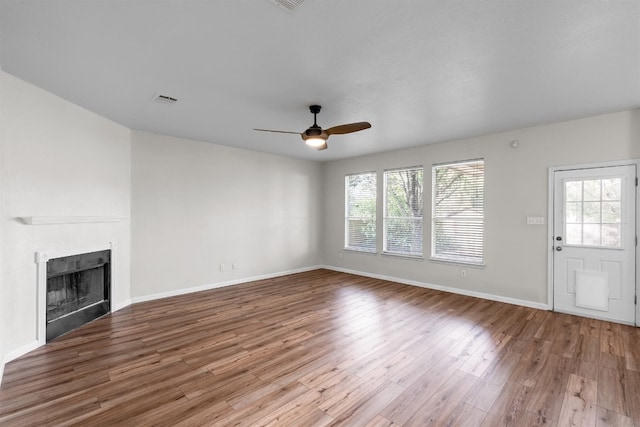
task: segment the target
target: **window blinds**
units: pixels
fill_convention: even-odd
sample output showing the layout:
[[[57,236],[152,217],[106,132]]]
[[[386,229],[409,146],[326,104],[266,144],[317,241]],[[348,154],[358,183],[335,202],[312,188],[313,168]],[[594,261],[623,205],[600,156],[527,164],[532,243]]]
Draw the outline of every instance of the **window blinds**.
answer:
[[[432,258],[441,260],[466,263],[483,264],[484,224],[484,159],[464,162],[445,164],[433,166],[432,172],[433,176]]]
[[[404,169],[390,170],[384,172],[385,199],[384,214],[384,253],[411,256],[422,256],[423,252],[423,167],[413,167]]]
[[[349,175],[345,177],[345,247],[347,249],[369,252],[376,252],[376,173],[368,173]]]

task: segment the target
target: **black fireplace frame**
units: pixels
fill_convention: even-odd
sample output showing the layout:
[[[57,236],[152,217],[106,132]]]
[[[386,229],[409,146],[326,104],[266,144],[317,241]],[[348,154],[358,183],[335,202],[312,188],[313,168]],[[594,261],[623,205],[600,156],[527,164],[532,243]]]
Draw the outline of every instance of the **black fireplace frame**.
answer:
[[[48,290],[49,279],[56,278],[67,274],[71,281],[76,280],[80,273],[97,268],[102,268],[103,280],[103,300],[50,321],[46,320],[46,342],[49,342],[57,337],[77,328],[110,312],[111,308],[111,258],[112,254],[110,249],[49,259],[46,268]]]

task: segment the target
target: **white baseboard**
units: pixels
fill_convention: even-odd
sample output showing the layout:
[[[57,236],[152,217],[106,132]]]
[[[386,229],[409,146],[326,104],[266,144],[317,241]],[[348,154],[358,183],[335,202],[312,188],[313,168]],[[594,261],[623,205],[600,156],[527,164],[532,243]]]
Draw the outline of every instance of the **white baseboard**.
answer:
[[[127,300],[120,302],[114,302],[114,304],[111,309],[112,309],[112,312],[115,312],[132,304],[132,300],[131,299],[127,299]]]
[[[2,355],[2,359],[0,365],[0,385],[2,382],[5,365],[10,362],[27,353],[34,350],[40,346],[39,342],[36,340],[28,344],[21,347],[8,352]]]
[[[255,281],[268,279],[287,275],[315,270],[322,268],[324,266],[313,266],[292,270],[284,271],[262,275],[242,278],[194,287],[179,289],[160,293],[131,298],[132,303],[138,303],[176,296],[202,291],[241,284]]]
[[[552,310],[547,304],[518,299],[480,292],[471,291],[463,289],[423,282],[416,281],[394,277],[372,273],[365,272],[326,265],[321,267],[330,270],[353,274],[362,276],[391,281],[403,284],[437,290],[468,296],[516,305],[545,310]]]
[[[4,354],[3,361],[3,365],[10,362],[27,353],[39,347],[40,346],[39,341],[35,340],[30,343],[16,349],[10,351]]]

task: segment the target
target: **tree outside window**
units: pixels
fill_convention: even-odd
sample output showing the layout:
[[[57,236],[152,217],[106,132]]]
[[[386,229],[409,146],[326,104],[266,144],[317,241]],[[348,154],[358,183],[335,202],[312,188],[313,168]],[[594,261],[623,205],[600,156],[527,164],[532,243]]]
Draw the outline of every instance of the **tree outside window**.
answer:
[[[447,261],[476,264],[483,264],[484,222],[484,160],[479,160],[438,165],[433,167],[433,187],[432,258]]]
[[[412,256],[422,256],[423,250],[423,167],[415,167],[403,169],[384,171],[385,200],[384,213],[384,252],[394,254]]]
[[[357,250],[368,252],[376,252],[376,173],[368,173],[349,175],[345,177],[346,194],[345,209],[345,249]]]

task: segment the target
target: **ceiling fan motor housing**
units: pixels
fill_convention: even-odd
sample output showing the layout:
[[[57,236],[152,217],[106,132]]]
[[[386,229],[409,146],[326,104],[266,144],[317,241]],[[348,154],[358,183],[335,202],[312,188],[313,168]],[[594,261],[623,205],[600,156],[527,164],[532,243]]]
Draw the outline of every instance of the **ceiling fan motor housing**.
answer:
[[[310,137],[314,136],[318,136],[322,134],[322,128],[316,125],[314,125],[307,129],[304,133],[306,136]]]

